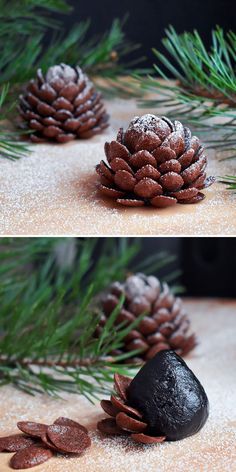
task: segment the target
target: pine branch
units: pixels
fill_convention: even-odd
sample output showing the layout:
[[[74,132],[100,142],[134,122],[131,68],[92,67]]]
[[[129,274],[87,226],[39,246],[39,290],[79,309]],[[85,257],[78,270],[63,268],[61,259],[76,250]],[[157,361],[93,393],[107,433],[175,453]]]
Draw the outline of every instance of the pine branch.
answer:
[[[101,393],[107,392],[115,370],[128,374],[131,366],[122,363],[139,351],[135,351],[111,358],[110,353],[121,348],[125,337],[140,321],[143,315],[128,327],[124,321],[117,327],[116,318],[123,303],[122,296],[118,306],[112,313],[103,329],[102,335],[97,339],[95,332],[101,314],[94,307],[94,301],[98,293],[105,289],[113,280],[123,279],[140,247],[139,241],[122,238],[118,241],[111,239],[98,241],[94,238],[78,239],[48,238],[2,238],[0,242],[0,299],[1,303],[0,318],[0,385],[11,383],[29,393],[44,392],[53,395],[58,395],[64,391],[81,393],[91,400]],[[165,253],[166,260],[159,254],[157,258],[157,264],[162,267],[170,262]],[[100,245],[99,259],[95,260],[95,246]],[[148,264],[144,264],[148,270]]]
[[[28,146],[24,143],[18,142],[19,137],[20,133],[11,131],[10,132],[5,122],[6,118],[7,119],[6,115],[2,111],[3,106],[7,96],[9,88],[8,84],[2,87],[0,94],[0,157],[6,158],[12,160],[16,160],[30,152]]]
[[[125,64],[123,60],[127,55],[139,48],[139,45],[134,45],[126,39],[123,29],[124,20],[115,19],[110,28],[102,36],[92,37],[89,32],[90,20],[82,21],[73,25],[69,33],[66,33],[60,20],[55,21],[47,10],[63,11],[67,12],[70,8],[66,0],[46,2],[42,0],[27,2],[17,2],[13,0],[7,2],[0,0],[0,41],[4,46],[0,59],[0,84],[10,83],[18,86],[23,84],[35,75],[37,68],[41,68],[44,72],[52,65],[63,62],[84,67],[91,77],[99,76],[112,81],[111,86],[114,93],[125,92],[128,85],[119,80],[116,88],[116,80],[119,76],[129,75],[131,69],[136,63]],[[129,85],[129,91],[133,93],[136,87]],[[138,58],[136,62],[141,62],[143,58]],[[46,41],[47,47],[43,46]],[[141,72],[140,68],[135,71]]]
[[[166,37],[162,41],[166,51],[166,56],[154,48],[154,53],[160,65],[154,65],[154,75],[143,78],[137,77],[143,90],[158,94],[158,98],[151,100],[143,100],[141,106],[158,107],[164,107],[170,119],[180,119],[197,130],[209,148],[220,150],[232,150],[232,157],[236,157],[236,70],[235,66],[236,52],[236,35],[231,32],[226,33],[219,27],[212,31],[212,47],[207,51],[202,40],[197,31],[192,33],[186,32],[179,36],[171,26],[166,30]],[[165,82],[156,78],[157,73]],[[170,78],[171,75],[176,81],[175,85]]]
[[[222,177],[220,181],[222,183],[226,185],[227,185],[227,189],[230,190],[236,191],[236,176],[233,176],[227,175],[223,177]]]

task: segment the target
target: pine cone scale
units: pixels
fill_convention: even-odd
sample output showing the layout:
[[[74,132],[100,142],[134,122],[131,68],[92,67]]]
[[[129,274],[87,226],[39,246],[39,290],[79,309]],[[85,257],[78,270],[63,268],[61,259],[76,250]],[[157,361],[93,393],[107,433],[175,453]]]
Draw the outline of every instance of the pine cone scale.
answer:
[[[101,162],[96,168],[101,180],[102,187],[100,187],[103,193],[117,200],[117,202],[127,206],[134,206],[151,205],[159,207],[171,206],[177,203],[196,203],[205,197],[199,190],[207,185],[211,185],[214,181],[213,176],[207,181],[201,177],[207,164],[207,159],[197,137],[191,135],[190,130],[177,121],[173,123],[165,117],[159,118],[153,115],[145,115],[141,118],[136,117],[132,120],[127,130],[120,129],[117,136],[117,140],[105,144],[105,152],[109,164],[114,175],[114,184],[108,188],[113,188],[114,192],[104,190],[106,176],[101,167]],[[116,192],[120,191],[124,192],[123,198],[119,197]],[[190,188],[195,188],[189,192],[177,193]],[[192,184],[196,182],[196,188]]]

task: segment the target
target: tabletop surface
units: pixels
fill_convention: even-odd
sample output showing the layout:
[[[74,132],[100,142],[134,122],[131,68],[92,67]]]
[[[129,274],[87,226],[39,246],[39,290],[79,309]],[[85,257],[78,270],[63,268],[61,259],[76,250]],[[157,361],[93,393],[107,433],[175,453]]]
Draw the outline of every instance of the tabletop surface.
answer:
[[[114,438],[106,438],[96,431],[96,422],[105,416],[98,404],[92,405],[85,399],[75,395],[65,395],[65,400],[56,400],[43,395],[31,397],[10,386],[0,388],[0,410],[1,414],[0,431],[1,436],[17,432],[15,425],[18,420],[32,420],[50,423],[60,416],[66,416],[83,423],[88,427],[92,441],[92,446],[84,456],[71,458],[59,456],[54,458],[43,464],[32,469],[38,472],[163,472],[171,471],[178,472],[231,472],[235,470],[236,454],[236,404],[235,400],[236,382],[236,372],[235,368],[236,354],[236,301],[226,300],[196,300],[192,299],[185,301],[191,320],[193,329],[198,334],[199,345],[186,359],[187,363],[197,376],[206,390],[210,404],[210,416],[204,428],[196,435],[178,442],[172,442],[150,446],[136,445],[124,437]],[[8,465],[11,454],[2,453],[0,457],[0,472],[6,472],[11,470]]]
[[[104,142],[114,139],[120,126],[126,127],[129,122],[135,115],[153,111],[138,108],[135,100],[115,99],[106,103],[111,117],[111,126],[103,133],[87,141],[78,140],[64,145],[42,144],[32,146],[32,154],[15,162],[0,159],[0,234],[11,235],[181,235],[231,235],[236,234],[235,194],[229,191],[220,182],[205,190],[206,198],[203,202],[193,205],[177,205],[171,208],[159,209],[151,207],[137,208],[125,208],[99,195],[96,188],[98,177],[95,172],[95,166],[104,156]],[[207,152],[209,157],[208,174],[218,176],[235,173],[235,162],[231,160],[220,161],[222,156],[216,155],[212,150]],[[162,114],[161,108],[158,113]]]

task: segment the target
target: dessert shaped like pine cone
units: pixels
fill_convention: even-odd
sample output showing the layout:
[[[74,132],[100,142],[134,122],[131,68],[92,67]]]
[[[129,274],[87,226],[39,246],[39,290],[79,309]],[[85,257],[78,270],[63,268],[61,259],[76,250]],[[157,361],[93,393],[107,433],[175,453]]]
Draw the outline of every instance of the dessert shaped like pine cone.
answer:
[[[111,314],[118,304],[122,294],[125,296],[124,303],[116,319],[117,325],[125,321],[130,325],[140,314],[147,313],[135,329],[131,330],[125,338],[122,350],[110,354],[120,354],[138,349],[141,351],[136,358],[129,359],[129,363],[140,364],[152,358],[157,352],[167,349],[174,349],[179,355],[184,356],[196,346],[196,338],[194,334],[189,334],[189,327],[190,323],[181,299],[173,295],[169,287],[166,283],[161,284],[159,280],[154,276],[147,276],[141,273],[137,273],[128,277],[123,283],[119,282],[112,283],[105,292],[100,295],[99,303],[103,312],[97,331],[97,335],[101,335],[104,325]]]
[[[94,84],[90,81],[87,75],[78,67],[73,67],[63,64],[50,67],[44,77],[40,68],[37,72],[37,77],[29,82],[25,94],[19,97],[20,104],[19,107],[20,114],[27,124],[30,129],[35,130],[31,135],[32,142],[40,142],[48,140],[64,143],[77,138],[89,138],[98,133],[108,126],[108,121],[109,117],[101,100],[101,94],[95,90]]]
[[[204,154],[204,149],[196,136],[192,136],[189,128],[183,126],[181,122],[177,121],[172,122],[166,117],[160,118],[154,115],[147,114],[141,117],[135,117],[131,122],[127,130],[120,129],[116,140],[105,144],[105,152],[109,165],[102,161],[97,165],[96,170],[100,177],[100,191],[105,195],[114,199],[119,203],[126,206],[135,206],[152,205],[156,207],[167,207],[179,203],[196,203],[201,201],[205,196],[200,190],[212,184],[216,180],[212,177],[206,178],[206,172],[207,158]]]
[[[111,395],[110,400],[101,400],[101,408],[112,418],[105,418],[97,423],[97,427],[100,432],[113,435],[130,434],[132,439],[137,443],[151,444],[163,442],[166,438],[165,436],[150,436],[148,433],[148,425],[142,418],[142,413],[130,405],[127,396],[127,391],[132,379],[118,374],[114,374],[114,387],[117,393],[117,396]]]
[[[111,418],[104,419],[98,422],[97,427],[101,432],[108,434],[130,434],[134,441],[146,444],[160,443],[165,440],[176,441],[197,433],[204,425],[208,417],[209,409],[208,399],[203,387],[184,361],[173,351],[165,351],[160,352],[143,366],[133,379],[115,374],[114,379],[114,386],[118,396],[112,394],[110,400],[102,400],[101,405],[103,409]]]

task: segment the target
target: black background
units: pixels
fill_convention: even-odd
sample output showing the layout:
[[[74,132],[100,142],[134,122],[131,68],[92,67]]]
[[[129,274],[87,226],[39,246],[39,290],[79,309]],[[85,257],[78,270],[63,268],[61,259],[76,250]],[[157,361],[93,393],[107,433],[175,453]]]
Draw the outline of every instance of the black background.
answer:
[[[149,238],[141,238],[141,249],[133,265],[158,252],[162,251],[166,251],[176,257],[175,261],[160,271],[155,274],[163,279],[173,271],[177,270],[181,270],[181,275],[175,282],[184,286],[186,290],[185,295],[192,296],[221,297],[236,297],[236,238],[203,237],[183,238],[174,237],[168,238],[164,237],[156,238],[153,237]],[[102,237],[97,246],[96,257],[99,257],[102,245]],[[132,244],[132,238],[128,242]],[[114,237],[114,245],[116,239]],[[132,264],[130,268],[132,271]]]
[[[101,34],[110,27],[112,20],[116,17],[123,18],[127,12],[129,17],[124,27],[124,29],[129,39],[142,45],[138,53],[139,56],[144,55],[148,57],[145,65],[150,66],[153,64],[154,57],[151,51],[153,47],[163,50],[161,46],[161,40],[165,35],[165,29],[168,25],[172,24],[179,33],[186,31],[190,31],[196,28],[203,38],[207,45],[210,41],[210,33],[217,23],[226,30],[230,29],[235,30],[236,22],[236,4],[235,0],[119,0],[115,1],[111,0],[102,0],[98,1],[92,0],[70,0],[69,2],[74,8],[72,15],[63,15],[64,27],[68,30],[73,23],[87,18],[91,19],[90,34]]]

